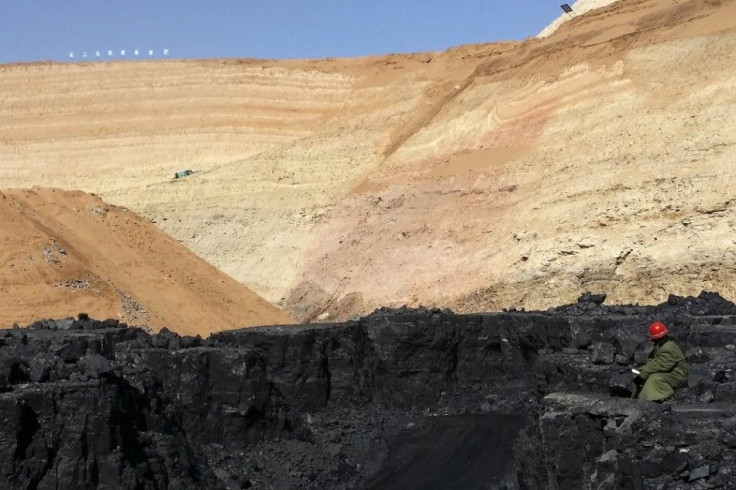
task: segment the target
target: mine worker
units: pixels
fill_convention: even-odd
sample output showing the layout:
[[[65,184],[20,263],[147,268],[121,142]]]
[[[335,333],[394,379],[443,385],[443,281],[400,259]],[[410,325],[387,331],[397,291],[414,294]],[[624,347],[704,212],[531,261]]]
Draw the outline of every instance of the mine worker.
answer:
[[[654,347],[645,365],[641,367],[637,376],[638,385],[643,385],[636,396],[641,400],[662,402],[672,397],[675,389],[688,386],[689,366],[681,350],[669,336],[669,332],[664,324],[660,322],[654,322],[649,327],[649,337],[654,342]]]

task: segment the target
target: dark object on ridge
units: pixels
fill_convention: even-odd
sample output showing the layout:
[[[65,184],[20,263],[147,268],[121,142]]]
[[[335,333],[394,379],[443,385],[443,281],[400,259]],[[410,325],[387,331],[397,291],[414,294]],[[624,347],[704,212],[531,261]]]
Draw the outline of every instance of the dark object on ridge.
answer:
[[[577,303],[592,303],[598,305],[604,304],[606,298],[606,294],[593,294],[590,292],[585,292],[578,298]]]
[[[179,171],[175,173],[174,179],[179,179],[190,175],[194,173],[192,170],[186,170],[182,171]]]
[[[696,297],[682,297],[670,294],[666,303],[656,307],[661,310],[669,308],[674,310],[679,313],[685,313],[697,315],[732,315],[736,314],[736,305],[715,292],[703,291]]]

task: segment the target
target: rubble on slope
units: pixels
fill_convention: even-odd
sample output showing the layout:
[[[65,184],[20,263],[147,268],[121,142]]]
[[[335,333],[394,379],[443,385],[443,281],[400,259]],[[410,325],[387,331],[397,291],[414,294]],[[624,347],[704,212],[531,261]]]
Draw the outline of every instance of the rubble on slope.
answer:
[[[592,294],[588,292],[581,295],[576,303],[552,308],[547,311],[551,313],[575,316],[608,315],[648,315],[652,316],[676,314],[709,315],[736,315],[736,305],[714,292],[703,291],[696,297],[683,297],[675,295],[669,295],[667,302],[659,305],[642,306],[638,305],[604,305],[606,294]]]

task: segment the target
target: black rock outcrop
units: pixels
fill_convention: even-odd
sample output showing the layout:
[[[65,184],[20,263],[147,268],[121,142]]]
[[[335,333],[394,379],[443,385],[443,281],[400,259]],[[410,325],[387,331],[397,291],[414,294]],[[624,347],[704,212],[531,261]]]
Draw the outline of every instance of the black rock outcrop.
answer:
[[[3,488],[488,488],[561,489],[736,488],[736,380],[731,372],[736,356],[736,306],[711,293],[695,298],[673,298],[659,306],[605,306],[602,295],[583,295],[578,303],[543,312],[456,315],[447,310],[413,309],[381,309],[360,320],[334,325],[269,327],[223,332],[206,339],[181,337],[165,330],[156,335],[109,320],[101,322],[87,318],[38,321],[26,329],[0,330],[0,480]],[[646,359],[650,345],[645,336],[649,321],[663,320],[686,352],[692,367],[690,387],[678,392],[674,403],[656,404],[609,396],[613,380]]]

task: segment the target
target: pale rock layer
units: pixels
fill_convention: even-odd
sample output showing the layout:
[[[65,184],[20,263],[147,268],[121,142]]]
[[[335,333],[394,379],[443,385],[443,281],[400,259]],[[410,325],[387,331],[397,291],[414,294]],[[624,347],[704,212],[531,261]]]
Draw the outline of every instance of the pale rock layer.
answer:
[[[736,155],[736,3],[724,1],[620,0],[571,19],[547,37],[523,42],[465,46],[440,53],[313,61],[203,61],[135,63],[20,65],[0,67],[0,178],[6,186],[50,185],[88,190],[145,215],[200,256],[302,320],[351,317],[381,305],[437,305],[468,312],[510,306],[538,308],[573,300],[586,288],[607,293],[611,301],[657,303],[670,292],[685,295],[711,288],[734,300],[734,159]],[[173,172],[190,167],[196,174],[172,181]]]

